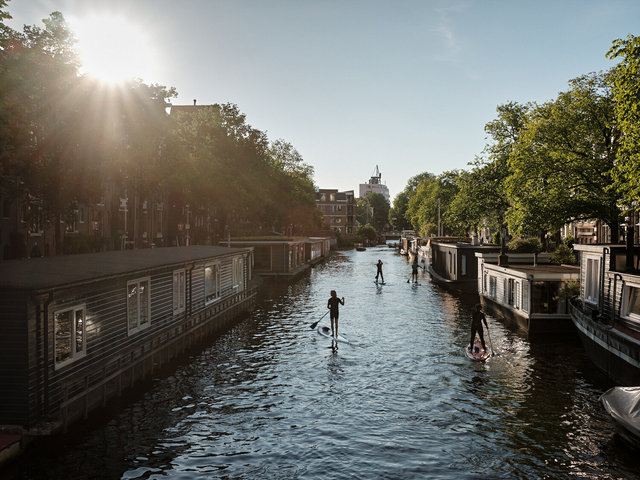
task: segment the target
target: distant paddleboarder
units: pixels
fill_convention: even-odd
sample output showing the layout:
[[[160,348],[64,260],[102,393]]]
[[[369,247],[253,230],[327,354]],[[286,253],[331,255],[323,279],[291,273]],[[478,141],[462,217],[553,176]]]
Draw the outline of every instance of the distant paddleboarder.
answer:
[[[415,255],[413,260],[412,267],[412,273],[411,277],[413,282],[417,284],[418,278],[418,268],[419,268],[417,255]]]
[[[381,282],[384,283],[384,279],[382,269],[383,262],[379,259],[377,263],[377,271],[375,279],[376,282],[378,282],[378,278],[380,277],[381,278]]]
[[[335,290],[331,290],[331,296],[328,301],[327,306],[330,310],[331,327],[332,335],[333,336],[337,337],[338,333],[338,325],[339,309],[339,305],[344,305],[344,297],[338,298]]]

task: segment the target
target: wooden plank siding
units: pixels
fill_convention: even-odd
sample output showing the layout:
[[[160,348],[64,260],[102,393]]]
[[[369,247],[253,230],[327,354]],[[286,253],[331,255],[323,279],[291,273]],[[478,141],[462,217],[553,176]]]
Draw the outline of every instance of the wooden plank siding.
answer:
[[[114,255],[102,255],[77,256],[76,262],[92,261],[94,271],[104,270],[104,274],[92,278],[85,264],[78,263],[78,274],[76,278],[68,271],[75,264],[68,258],[55,262],[41,262],[41,268],[67,268],[63,284],[56,285],[54,272],[43,271],[43,276],[51,280],[29,279],[19,268],[33,268],[33,264],[5,262],[0,268],[15,273],[15,283],[2,279],[0,306],[2,335],[0,339],[0,425],[18,426],[28,431],[49,432],[88,415],[90,411],[103,405],[110,399],[149,375],[156,369],[251,309],[257,293],[257,284],[250,282],[252,249],[209,247],[173,247],[144,253],[145,258],[125,257],[145,267],[127,269],[122,257],[113,263]],[[56,363],[55,312],[67,311],[72,307],[83,307],[84,344],[85,352],[64,363]],[[127,299],[130,281],[149,279],[149,322],[146,328],[130,331]],[[205,268],[211,265],[219,266],[219,296],[210,302],[205,301]],[[173,285],[175,271],[185,271],[185,309],[174,314]],[[236,269],[242,276],[234,286],[234,262],[241,262]]]

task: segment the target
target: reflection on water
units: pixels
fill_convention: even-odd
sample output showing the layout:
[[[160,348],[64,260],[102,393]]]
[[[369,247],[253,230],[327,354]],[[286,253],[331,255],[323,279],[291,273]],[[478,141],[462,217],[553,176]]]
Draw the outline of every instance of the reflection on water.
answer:
[[[593,478],[639,478],[637,456],[619,441],[597,398],[608,386],[593,371],[578,344],[533,342],[489,316],[489,340],[497,354],[484,364],[470,362],[463,353],[469,334],[469,321],[477,296],[453,294],[431,284],[422,271],[418,286],[406,282],[412,269],[405,259],[386,248],[340,253],[292,285],[270,283],[256,313],[216,339],[204,350],[193,354],[99,417],[53,441],[38,444],[2,474],[0,478],[301,478]],[[331,289],[346,299],[340,313],[340,330],[353,344],[335,344],[308,327],[323,316]],[[374,284],[377,259],[383,260],[386,285]],[[327,316],[319,324],[329,325]]]

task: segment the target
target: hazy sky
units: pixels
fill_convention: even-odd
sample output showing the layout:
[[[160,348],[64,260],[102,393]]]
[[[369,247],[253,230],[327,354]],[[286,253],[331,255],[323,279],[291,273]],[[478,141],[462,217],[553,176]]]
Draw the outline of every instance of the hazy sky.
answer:
[[[468,165],[485,147],[484,125],[495,118],[496,106],[508,102],[551,101],[576,76],[610,68],[613,64],[604,57],[614,39],[640,34],[640,0],[450,0],[394,1],[326,0],[12,0],[8,6],[12,28],[21,30],[24,24],[39,24],[51,12],[59,10],[72,25],[116,16],[127,21],[143,39],[114,27],[102,44],[113,44],[120,37],[129,42],[118,54],[123,59],[144,43],[147,50],[138,64],[143,71],[133,73],[147,82],[176,87],[179,97],[172,104],[236,103],[250,125],[266,132],[270,140],[283,139],[291,143],[315,170],[315,183],[321,188],[355,190],[372,175],[377,164],[393,198],[413,175],[427,171],[437,174],[450,169],[470,169]]]

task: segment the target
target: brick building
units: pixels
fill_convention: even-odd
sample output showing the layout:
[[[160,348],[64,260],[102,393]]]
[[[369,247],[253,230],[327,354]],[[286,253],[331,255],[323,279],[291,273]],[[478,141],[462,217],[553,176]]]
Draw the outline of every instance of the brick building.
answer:
[[[340,192],[336,189],[318,189],[316,193],[316,204],[323,216],[324,227],[332,230],[337,233],[349,235],[355,234],[356,224],[356,207],[354,194],[354,190]]]

